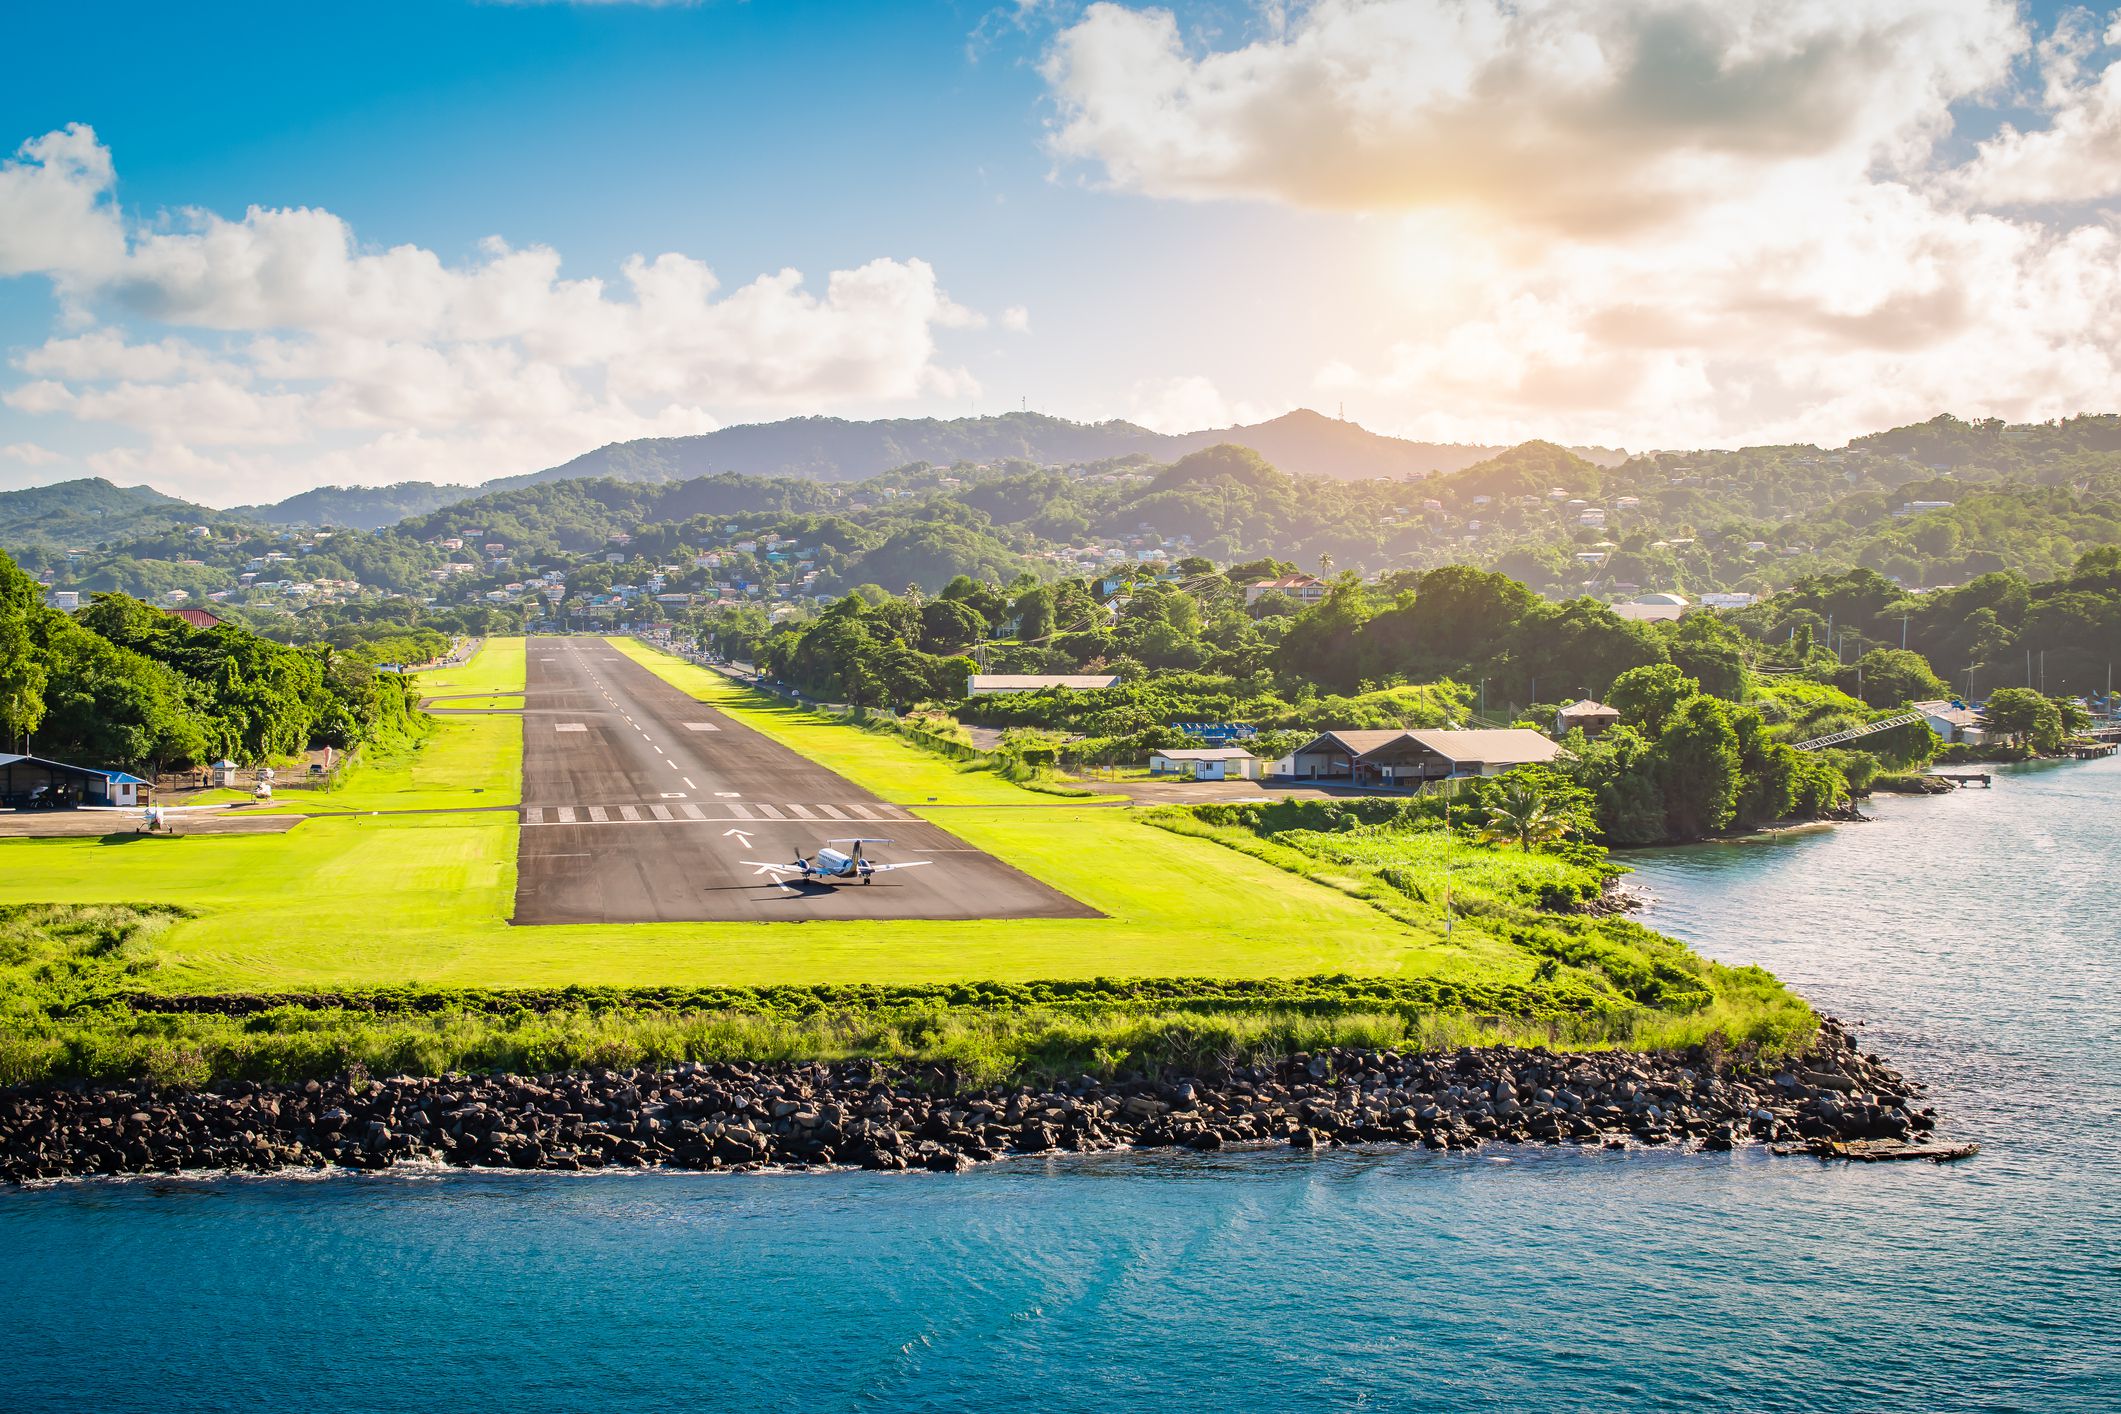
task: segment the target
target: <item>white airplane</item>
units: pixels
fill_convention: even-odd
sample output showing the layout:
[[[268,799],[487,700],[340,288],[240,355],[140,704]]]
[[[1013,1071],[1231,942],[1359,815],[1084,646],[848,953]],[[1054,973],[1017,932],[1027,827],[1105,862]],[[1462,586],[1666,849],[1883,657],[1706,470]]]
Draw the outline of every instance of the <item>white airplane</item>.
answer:
[[[877,873],[929,864],[930,860],[879,864],[866,857],[863,846],[892,843],[888,838],[844,838],[827,840],[812,859],[806,859],[798,849],[793,864],[742,861],[756,866],[756,872],[774,874],[776,884],[788,887],[781,875],[793,875],[801,879],[831,883],[859,878],[866,885]],[[852,846],[844,852],[834,846]]]

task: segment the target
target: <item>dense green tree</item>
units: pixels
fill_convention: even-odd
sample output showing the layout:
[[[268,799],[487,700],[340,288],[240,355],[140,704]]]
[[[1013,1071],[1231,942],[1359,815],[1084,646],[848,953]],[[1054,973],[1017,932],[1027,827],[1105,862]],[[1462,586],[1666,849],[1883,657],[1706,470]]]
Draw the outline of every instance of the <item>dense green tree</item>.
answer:
[[[1604,698],[1606,704],[1621,712],[1623,719],[1640,727],[1651,737],[1658,735],[1680,705],[1701,692],[1701,685],[1672,664],[1666,663],[1630,669],[1616,677]]]
[[[1990,732],[1999,734],[2043,753],[2053,752],[2060,746],[2064,735],[2064,718],[2054,702],[2031,689],[2006,687],[1991,694],[1983,711],[1983,722]]]
[[[1684,841],[1704,838],[1723,830],[1732,820],[1743,773],[1738,740],[1727,705],[1701,694],[1682,702],[1654,743],[1652,767],[1664,801],[1665,838]]]
[[[1895,648],[1879,648],[1865,652],[1840,684],[1872,707],[1902,706],[1908,702],[1943,698],[1949,696],[1949,688],[1931,669],[1929,663],[1919,653]]]

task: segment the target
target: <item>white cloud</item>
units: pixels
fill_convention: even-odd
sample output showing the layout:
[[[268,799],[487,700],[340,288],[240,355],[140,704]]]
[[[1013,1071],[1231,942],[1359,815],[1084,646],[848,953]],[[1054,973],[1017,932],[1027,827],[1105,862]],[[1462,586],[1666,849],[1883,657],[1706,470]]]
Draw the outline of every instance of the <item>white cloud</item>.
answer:
[[[2035,47],[2012,5],[1996,0],[1856,0],[1835,6],[1748,0],[1526,0],[1324,0],[1223,50],[1190,45],[1169,13],[1096,5],[1057,39],[1044,67],[1061,115],[1052,144],[1122,187],[1171,198],[1263,200],[1398,222],[1405,254],[1400,289],[1381,291],[1408,334],[1384,348],[1359,340],[1317,373],[1320,391],[1355,393],[1405,435],[1480,441],[1526,436],[1664,446],[1792,439],[1827,441],[1946,410],[2029,420],[2112,406],[2121,378],[2121,237],[2104,213],[2077,206],[2030,217],[2017,205],[2121,192],[2121,76],[2082,20],[2070,17]],[[2034,135],[2006,128],[1965,165],[1953,165],[1954,106],[2030,101],[2053,119]],[[2034,64],[2038,95],[2007,91],[2021,61]]]
[[[2022,131],[2010,123],[1981,145],[1976,159],[1956,178],[1957,186],[1973,200],[1996,204],[2038,205],[2103,199],[2121,195],[2121,57],[2086,72],[2097,50],[2121,45],[2121,19],[2110,24],[2103,35],[2093,35],[2084,12],[2066,13],[2056,32],[2038,47],[2048,127]]]
[[[121,263],[125,253],[123,229],[109,194],[114,175],[109,154],[86,125],[77,124],[23,143],[13,158],[0,163],[0,277],[38,272],[53,273],[65,290],[79,280],[99,278]]]
[[[329,475],[367,482],[402,479],[406,463],[472,458],[443,470],[453,479],[477,479],[550,465],[607,440],[712,429],[722,408],[759,413],[976,393],[971,374],[937,359],[938,331],[979,327],[984,317],[951,301],[926,261],[882,259],[828,275],[820,292],[786,268],[727,290],[706,263],[678,253],[628,259],[616,281],[563,277],[558,252],[488,239],[471,260],[453,263],[419,246],[365,249],[345,222],[327,210],[250,208],[238,221],[200,210],[126,231],[109,200],[116,169],[90,130],[78,126],[24,145],[21,159],[0,168],[0,273],[46,275],[71,303],[114,321],[24,352],[14,365],[29,378],[0,396],[15,411],[130,429],[148,439],[147,461],[196,477],[254,477],[274,467],[279,483],[311,484]],[[272,461],[204,456],[199,447],[285,447]],[[123,330],[153,323],[191,332],[152,340],[129,338]],[[251,494],[254,489],[194,480],[186,490]]]
[[[1015,305],[1004,308],[999,322],[1004,329],[1013,332],[1028,332],[1030,327],[1030,314],[1025,306]]]
[[[1848,0],[1834,5],[1745,0],[1319,0],[1251,44],[1193,53],[1170,11],[1097,3],[1056,39],[1043,68],[1061,115],[1051,143],[1060,156],[1097,163],[1118,187],[1182,198],[1251,197],[1350,211],[1463,205],[1522,224],[1567,232],[1602,231],[1664,216],[1784,163],[1893,164],[1921,154],[1948,119],[1946,104],[2004,81],[2024,38],[2013,6],[2000,0]]]
[[[28,466],[37,467],[57,464],[65,460],[61,454],[34,443],[21,442],[0,446],[0,455]]]
[[[1128,420],[1157,432],[1178,433],[1261,422],[1289,410],[1286,406],[1272,408],[1249,402],[1230,402],[1211,379],[1198,375],[1140,380],[1131,388]]]

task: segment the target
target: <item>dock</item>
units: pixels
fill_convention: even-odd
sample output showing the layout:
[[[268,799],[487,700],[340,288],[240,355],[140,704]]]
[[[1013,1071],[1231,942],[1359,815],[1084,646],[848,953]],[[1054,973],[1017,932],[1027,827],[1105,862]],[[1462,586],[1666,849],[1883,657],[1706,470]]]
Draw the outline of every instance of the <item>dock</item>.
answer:
[[[1967,787],[1977,783],[1984,788],[1992,787],[1992,779],[1990,773],[1962,772],[1931,772],[1932,778],[1947,781],[1961,787]]]

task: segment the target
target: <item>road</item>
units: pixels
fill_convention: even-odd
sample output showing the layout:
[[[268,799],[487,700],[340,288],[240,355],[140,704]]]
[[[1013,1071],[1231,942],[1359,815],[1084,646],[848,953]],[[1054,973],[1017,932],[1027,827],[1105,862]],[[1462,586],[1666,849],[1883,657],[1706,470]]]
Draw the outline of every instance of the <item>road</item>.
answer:
[[[682,692],[600,639],[542,637],[529,640],[524,709],[524,786],[516,924],[831,919],[1083,918],[1099,916],[1090,909]],[[878,862],[932,861],[920,867],[888,872],[865,884],[780,886],[745,861],[792,861],[798,849],[810,856],[827,837],[884,836],[892,843],[870,847]]]

